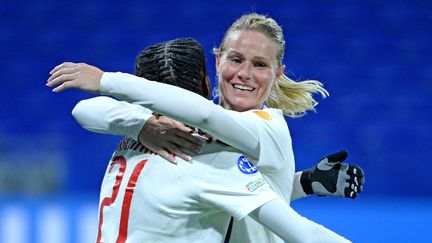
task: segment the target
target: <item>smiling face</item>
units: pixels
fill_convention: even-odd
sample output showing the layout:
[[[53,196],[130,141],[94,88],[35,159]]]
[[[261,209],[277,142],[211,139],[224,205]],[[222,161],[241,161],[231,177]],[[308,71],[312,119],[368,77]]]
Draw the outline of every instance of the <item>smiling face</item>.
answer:
[[[277,64],[276,56],[277,52],[276,44],[260,32],[252,31],[234,31],[226,38],[226,48],[224,52],[216,55],[216,67],[219,79],[220,97],[220,103],[224,108],[239,111],[245,111],[253,109],[260,109],[267,98],[274,81],[284,73],[284,66]]]

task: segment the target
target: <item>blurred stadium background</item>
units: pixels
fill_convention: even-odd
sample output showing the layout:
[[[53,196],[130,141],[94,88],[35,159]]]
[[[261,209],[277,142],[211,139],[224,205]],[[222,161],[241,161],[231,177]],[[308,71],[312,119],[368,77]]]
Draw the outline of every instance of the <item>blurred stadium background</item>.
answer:
[[[2,58],[0,77],[3,86],[0,91],[3,102],[0,123],[0,243],[94,242],[97,225],[97,207],[99,186],[108,160],[114,147],[121,138],[89,133],[77,125],[70,114],[72,108],[81,99],[93,96],[75,91],[53,94],[44,84],[51,69],[63,61],[87,62],[108,71],[132,72],[136,55],[145,46],[176,37],[193,37],[203,44],[206,52],[210,76],[214,83],[214,60],[211,49],[219,44],[227,27],[241,14],[254,11],[272,16],[283,26],[287,43],[284,61],[289,75],[295,79],[317,79],[322,81],[331,94],[330,98],[321,101],[316,113],[310,113],[304,118],[287,120],[291,130],[298,169],[310,167],[323,155],[343,148],[349,151],[349,162],[361,165],[366,173],[365,191],[356,200],[310,197],[293,203],[294,207],[302,214],[340,233],[356,242],[432,242],[426,233],[432,229],[432,188],[431,184],[432,162],[432,60],[432,2],[426,0],[360,1],[83,1],[2,1],[0,8],[0,51]]]

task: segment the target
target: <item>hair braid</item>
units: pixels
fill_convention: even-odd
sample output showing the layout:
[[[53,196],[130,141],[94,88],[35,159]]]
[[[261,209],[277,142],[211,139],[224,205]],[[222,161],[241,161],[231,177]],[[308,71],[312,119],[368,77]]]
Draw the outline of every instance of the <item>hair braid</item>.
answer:
[[[204,53],[201,45],[195,40],[191,38],[181,38],[160,43],[147,47],[141,51],[136,60],[135,67],[135,75],[151,80],[173,85],[192,91],[205,97],[209,97],[209,86]]]

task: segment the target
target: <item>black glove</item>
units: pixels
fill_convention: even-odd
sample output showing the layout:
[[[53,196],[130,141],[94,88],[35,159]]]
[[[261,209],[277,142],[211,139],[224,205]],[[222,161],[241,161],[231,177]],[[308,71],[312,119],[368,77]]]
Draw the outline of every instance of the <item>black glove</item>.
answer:
[[[346,151],[342,150],[339,152],[326,156],[320,160],[318,164],[311,168],[303,171],[300,180],[303,189],[306,194],[315,194],[321,196],[329,195],[336,196],[341,196],[354,199],[362,191],[364,182],[364,175],[363,171],[359,166],[343,163],[342,162],[347,158],[348,154]]]

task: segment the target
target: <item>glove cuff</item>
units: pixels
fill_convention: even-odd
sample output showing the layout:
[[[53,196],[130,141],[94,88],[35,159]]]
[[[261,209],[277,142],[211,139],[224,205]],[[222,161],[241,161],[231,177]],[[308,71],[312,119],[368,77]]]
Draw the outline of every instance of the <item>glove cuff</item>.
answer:
[[[311,175],[310,171],[303,171],[301,176],[300,178],[300,182],[304,191],[307,195],[313,194],[314,193],[312,187]]]

